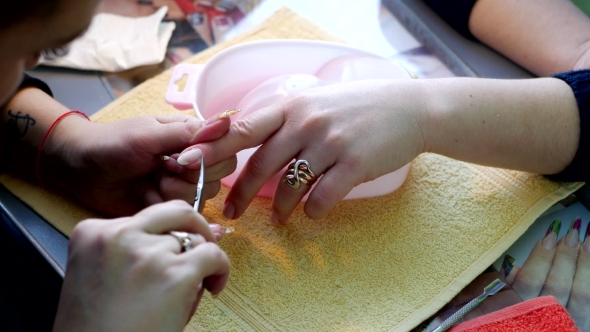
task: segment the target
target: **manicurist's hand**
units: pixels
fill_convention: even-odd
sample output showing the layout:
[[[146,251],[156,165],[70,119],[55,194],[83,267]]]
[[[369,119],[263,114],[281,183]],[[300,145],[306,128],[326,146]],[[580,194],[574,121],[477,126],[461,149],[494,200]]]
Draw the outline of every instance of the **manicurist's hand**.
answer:
[[[217,119],[209,124],[186,114],[174,116],[141,117],[107,123],[94,123],[79,117],[67,117],[56,128],[44,150],[62,157],[67,167],[47,168],[43,158],[41,165],[41,181],[45,183],[53,178],[62,180],[52,183],[63,188],[72,193],[86,205],[101,212],[116,216],[133,214],[145,206],[173,199],[181,199],[192,203],[200,169],[188,169],[177,162],[178,153],[190,145],[218,138],[228,131],[230,119]],[[236,157],[230,155],[214,163],[206,163],[204,198],[208,199],[214,197],[220,189],[220,179],[232,173],[236,164]],[[57,173],[55,178],[49,172]]]
[[[187,203],[178,200],[151,206],[130,217],[108,220],[91,219],[81,222],[74,230],[70,239],[68,264],[55,323],[53,331],[181,331],[195,312],[205,289],[213,294],[221,292],[227,281],[230,268],[229,257],[216,245],[214,228],[209,226],[204,218],[193,210]],[[179,240],[170,234],[171,230],[186,232],[193,248],[184,251]]]

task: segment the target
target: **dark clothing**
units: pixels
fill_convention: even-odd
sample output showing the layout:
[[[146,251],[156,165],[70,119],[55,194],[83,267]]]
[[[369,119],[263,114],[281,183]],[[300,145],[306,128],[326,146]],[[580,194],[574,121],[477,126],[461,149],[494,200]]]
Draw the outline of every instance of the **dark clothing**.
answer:
[[[548,178],[559,181],[590,181],[590,89],[590,70],[578,70],[554,75],[554,77],[561,79],[570,85],[574,93],[578,105],[580,121],[580,137],[578,149],[572,162],[560,173],[552,175],[547,175]]]
[[[48,85],[44,82],[38,79],[25,74],[23,80],[18,88],[21,89],[28,87],[35,87],[40,89],[46,93],[51,96],[53,96],[51,91]]]
[[[452,27],[462,35],[470,39],[475,40],[475,38],[469,30],[468,25],[470,13],[474,5],[477,0],[422,0]]]

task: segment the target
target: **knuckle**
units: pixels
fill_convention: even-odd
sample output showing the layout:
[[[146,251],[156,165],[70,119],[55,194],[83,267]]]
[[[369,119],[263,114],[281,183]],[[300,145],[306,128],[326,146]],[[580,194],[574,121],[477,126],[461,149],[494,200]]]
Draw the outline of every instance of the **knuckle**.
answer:
[[[570,290],[568,287],[562,284],[552,283],[546,283],[544,287],[543,286],[544,293],[555,296],[556,297],[560,297],[569,294]]]
[[[577,303],[584,306],[585,310],[590,310],[590,289],[587,287],[577,287],[571,294],[571,299]]]
[[[260,155],[254,152],[249,159],[245,168],[248,176],[254,178],[265,178],[269,171],[266,169],[264,161]]]
[[[236,135],[244,141],[248,141],[252,139],[255,135],[254,125],[250,119],[247,117],[240,120],[233,122],[230,126],[230,132]]]
[[[203,251],[204,251],[211,261],[218,262],[223,261],[227,259],[227,257],[225,253],[217,244],[210,242],[206,242],[201,245]]]

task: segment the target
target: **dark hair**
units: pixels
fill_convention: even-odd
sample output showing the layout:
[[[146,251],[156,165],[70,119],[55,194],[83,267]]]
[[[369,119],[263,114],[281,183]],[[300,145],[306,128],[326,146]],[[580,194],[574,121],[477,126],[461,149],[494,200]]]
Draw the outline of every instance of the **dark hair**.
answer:
[[[1,0],[3,9],[0,9],[0,28],[6,28],[18,23],[29,19],[42,18],[52,14],[58,6],[61,0]],[[86,0],[79,0],[84,1]]]

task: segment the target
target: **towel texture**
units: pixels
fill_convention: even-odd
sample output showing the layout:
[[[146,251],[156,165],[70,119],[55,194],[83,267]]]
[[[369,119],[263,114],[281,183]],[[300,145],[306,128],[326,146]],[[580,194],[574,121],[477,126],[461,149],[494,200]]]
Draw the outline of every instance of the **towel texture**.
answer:
[[[545,296],[532,299],[486,315],[477,318],[461,324],[451,329],[450,332],[528,332],[532,331],[539,332],[552,332],[556,331],[565,332],[576,332],[580,331],[564,307],[552,296]]]
[[[216,299],[205,296],[197,313],[187,327],[187,331],[361,331],[384,330],[407,331],[436,312],[507,249],[544,210],[580,187],[580,183],[555,183],[536,175],[472,165],[432,154],[423,154],[413,162],[405,184],[389,196],[341,202],[324,220],[314,221],[306,218],[300,205],[287,226],[276,226],[269,223],[270,200],[257,197],[242,218],[224,224],[235,228],[235,232],[224,237],[220,244],[232,260],[232,273],[226,290]],[[293,38],[339,41],[287,9],[281,9],[265,23],[234,39],[211,48],[187,60],[192,63],[203,63],[220,50],[239,43],[264,39]],[[178,112],[164,103],[164,95],[170,75],[168,71],[142,84],[92,117],[96,121],[112,121],[145,114],[172,114]],[[69,235],[78,220],[94,215],[69,201],[5,174],[0,181],[64,233]],[[207,202],[204,213],[209,220],[221,223],[221,213],[228,188],[223,188],[218,196]]]

